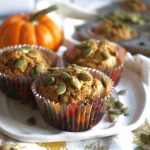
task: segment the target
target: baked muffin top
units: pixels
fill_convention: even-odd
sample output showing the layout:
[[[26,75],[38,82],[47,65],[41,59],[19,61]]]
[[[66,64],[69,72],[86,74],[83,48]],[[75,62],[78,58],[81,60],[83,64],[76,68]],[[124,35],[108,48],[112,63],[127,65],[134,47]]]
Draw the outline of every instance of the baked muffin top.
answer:
[[[99,35],[104,38],[114,40],[127,40],[135,38],[137,35],[136,31],[132,29],[133,28],[128,25],[122,22],[118,22],[106,21],[94,27],[92,30],[96,35]]]
[[[47,56],[42,52],[34,48],[32,48],[29,46],[24,46],[24,47],[13,49],[7,50],[1,53],[0,56],[0,72],[6,74],[6,75],[15,76],[35,77],[40,75],[41,73],[45,72],[50,68],[51,64],[51,62],[49,61]]]
[[[66,52],[66,53],[64,57],[68,63],[74,63],[82,66],[94,68],[98,69],[102,71],[106,71],[114,68],[121,64],[118,58],[118,54],[116,48],[116,46],[112,43],[107,40],[98,41],[96,40],[87,40],[78,45],[75,45],[74,49],[70,51]]]
[[[148,10],[148,6],[144,1],[140,0],[127,0],[121,3],[122,8],[126,9],[127,10],[138,12],[146,12]]]
[[[89,71],[87,71],[82,67],[76,66],[78,65],[73,64],[63,69],[57,69],[53,70],[48,74],[46,74],[40,82],[38,90],[38,93],[46,99],[48,99],[51,101],[60,102],[58,103],[73,104],[90,103],[95,100],[99,99],[104,96],[108,94],[108,90],[110,93],[108,86],[110,86],[109,82],[108,85],[106,81],[103,77],[101,77],[101,81],[93,77]]]

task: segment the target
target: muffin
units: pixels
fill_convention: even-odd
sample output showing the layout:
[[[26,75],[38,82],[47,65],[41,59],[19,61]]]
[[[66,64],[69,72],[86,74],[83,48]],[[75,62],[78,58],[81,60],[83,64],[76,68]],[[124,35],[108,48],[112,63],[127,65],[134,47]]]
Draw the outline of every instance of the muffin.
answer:
[[[106,21],[102,23],[97,25],[96,26],[92,28],[93,33],[100,36],[102,38],[104,38],[112,40],[128,40],[136,38],[138,34],[137,33],[136,31],[132,29],[133,28],[128,25],[122,22],[114,22],[110,21]]]
[[[106,109],[107,100],[112,90],[113,84],[111,80],[107,76],[100,72],[94,69],[80,67],[74,64],[62,69],[56,69],[40,77],[33,82],[32,87],[32,91],[35,97],[38,107],[44,118],[48,123],[56,128],[61,130],[72,131],[81,131],[89,129],[96,125],[100,121],[104,114]]]
[[[66,62],[71,64],[71,63],[86,67],[89,67],[97,69],[107,74],[114,82],[116,85],[119,80],[123,70],[125,54],[126,53],[125,49],[116,44],[111,42],[107,40],[98,41],[96,40],[88,40],[86,41],[79,43],[81,44],[76,44],[73,49],[69,50],[64,53],[64,59]]]
[[[31,84],[35,78],[39,76],[42,73],[44,73],[48,71],[52,66],[55,66],[60,63],[60,59],[58,63],[58,58],[54,53],[50,52],[45,49],[41,47],[36,46],[24,45],[20,45],[16,46],[8,47],[0,50],[0,83],[1,81],[0,88],[1,90],[8,95],[14,98],[22,100],[22,102],[26,102],[32,100],[33,96],[30,87],[31,89]]]
[[[147,5],[144,1],[140,0],[127,0],[121,3],[121,7],[125,9],[126,10],[137,12],[147,12],[149,9],[149,5]]]

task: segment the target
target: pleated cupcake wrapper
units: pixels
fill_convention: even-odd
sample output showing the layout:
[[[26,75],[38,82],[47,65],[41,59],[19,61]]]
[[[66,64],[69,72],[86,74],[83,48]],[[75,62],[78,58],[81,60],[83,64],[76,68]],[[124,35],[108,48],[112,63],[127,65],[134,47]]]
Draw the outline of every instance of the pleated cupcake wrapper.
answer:
[[[34,98],[33,94],[31,90],[31,86],[34,79],[30,77],[20,77],[7,75],[0,72],[0,88],[4,93],[13,98],[18,99],[23,103],[27,103],[30,102],[34,103]],[[10,50],[20,48],[26,46],[31,46],[31,48],[34,48],[39,50],[46,54],[49,58],[49,59],[52,63],[52,66],[58,66],[62,67],[63,65],[62,61],[55,53],[51,52],[47,49],[40,46],[29,45],[23,44],[25,45],[20,45],[12,46],[1,49],[0,48],[0,53]]]
[[[28,79],[16,77],[5,76],[0,74],[0,89],[7,95],[11,97],[17,99],[19,99],[23,102],[21,103],[25,103],[33,100],[34,98],[31,90],[31,86],[33,79],[29,78]]]
[[[116,44],[116,49],[118,53],[118,58],[120,62],[120,65],[117,67],[111,70],[106,71],[105,73],[113,80],[114,84],[114,85],[118,85],[117,84],[119,81],[121,77],[124,67],[124,62],[126,54],[126,50],[122,47]]]
[[[108,98],[112,92],[113,90],[113,84],[111,80],[107,76],[100,72],[95,69],[86,68],[86,70],[89,70],[93,75],[95,77],[99,79],[100,76],[103,76],[105,80],[110,83],[111,87],[109,90],[109,94],[106,95],[108,96],[102,96],[104,97],[98,99],[90,104],[86,104],[82,103],[80,105],[76,104],[72,104],[66,105],[67,104],[54,103],[56,102],[50,100],[46,100],[45,98],[38,94],[37,89],[39,85],[40,81],[40,78],[35,81],[32,85],[32,91],[35,97],[36,101],[37,104],[42,115],[46,121],[47,122],[51,125],[58,129],[67,131],[71,131],[74,132],[87,130],[91,128],[100,122],[105,112]]]
[[[113,80],[114,84],[114,85],[118,85],[117,84],[119,81],[123,71],[124,67],[124,61],[126,54],[126,50],[124,48],[117,44],[113,43],[115,45],[117,53],[118,53],[117,57],[118,57],[120,64],[120,65],[112,69],[106,71],[102,71],[106,74]],[[66,51],[63,56],[63,57],[67,66],[68,62],[67,60],[71,61],[71,60],[70,56],[72,55],[66,55],[67,53],[67,51]],[[72,51],[73,49],[72,50],[68,50],[68,51]]]

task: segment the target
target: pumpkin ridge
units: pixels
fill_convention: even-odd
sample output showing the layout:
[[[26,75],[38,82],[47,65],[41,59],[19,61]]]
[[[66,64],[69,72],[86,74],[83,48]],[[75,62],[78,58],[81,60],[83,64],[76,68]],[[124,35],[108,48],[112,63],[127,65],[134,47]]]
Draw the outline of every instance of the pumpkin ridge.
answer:
[[[22,27],[21,28],[20,32],[20,36],[19,40],[20,38],[19,43],[22,44],[29,44],[36,45],[37,42],[35,32],[35,27],[31,24],[33,23],[27,22],[26,21]]]
[[[4,30],[3,35],[1,35],[0,42],[1,47],[5,46],[14,45],[19,43],[20,30],[22,25],[23,25],[24,21],[19,21],[21,22],[16,22],[12,24],[10,24],[7,28],[7,30]]]
[[[53,49],[54,45],[53,40],[53,38],[51,34],[47,28],[43,25],[41,24],[39,24],[35,26],[35,29],[36,33],[35,31],[37,39],[37,43],[38,45],[42,45],[46,47],[46,48]]]

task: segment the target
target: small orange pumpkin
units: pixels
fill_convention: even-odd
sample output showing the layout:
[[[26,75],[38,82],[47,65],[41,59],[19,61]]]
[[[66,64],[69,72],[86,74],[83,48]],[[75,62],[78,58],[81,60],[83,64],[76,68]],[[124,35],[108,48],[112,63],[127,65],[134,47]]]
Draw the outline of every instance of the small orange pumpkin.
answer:
[[[57,6],[52,6],[48,8],[38,12],[34,14],[19,14],[10,17],[5,20],[0,27],[0,48],[7,46],[19,44],[27,44],[38,45],[43,46],[49,49],[56,51],[63,39],[63,33],[60,27],[51,19],[47,16],[45,15],[49,12],[57,8],[55,7]]]

